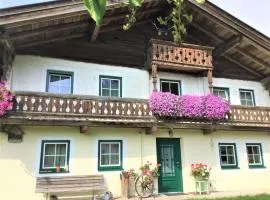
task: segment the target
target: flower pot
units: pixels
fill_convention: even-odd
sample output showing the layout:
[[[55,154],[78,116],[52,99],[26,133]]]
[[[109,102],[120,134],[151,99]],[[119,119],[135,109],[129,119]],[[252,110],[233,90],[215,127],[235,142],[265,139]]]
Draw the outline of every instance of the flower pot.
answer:
[[[158,195],[158,177],[154,177],[154,188],[153,193],[154,195]]]

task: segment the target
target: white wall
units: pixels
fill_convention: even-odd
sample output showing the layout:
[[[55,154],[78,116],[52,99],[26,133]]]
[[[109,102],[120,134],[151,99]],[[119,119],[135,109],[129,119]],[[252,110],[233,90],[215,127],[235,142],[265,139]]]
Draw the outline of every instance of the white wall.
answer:
[[[214,87],[222,87],[229,88],[230,98],[231,103],[235,105],[240,105],[240,102],[239,89],[243,89],[252,90],[254,91],[255,102],[256,106],[270,106],[270,98],[269,91],[265,90],[261,83],[260,82],[252,81],[235,80],[231,79],[219,78],[215,78],[214,77],[213,82]]]
[[[116,198],[121,194],[120,171],[111,171],[101,172],[97,170],[98,152],[98,140],[106,140],[110,139],[123,140],[123,169],[128,170],[132,168],[137,170],[141,165],[147,161],[157,163],[156,144],[156,138],[162,137],[165,138],[172,137],[180,140],[181,148],[181,160],[183,176],[183,184],[184,192],[195,192],[194,179],[190,175],[191,163],[205,163],[212,167],[210,179],[211,180],[212,190],[221,191],[241,191],[261,189],[269,191],[270,179],[270,140],[269,133],[264,132],[218,131],[212,134],[207,135],[203,135],[201,130],[181,129],[175,129],[173,136],[169,136],[168,129],[158,129],[157,134],[145,135],[143,129],[135,128],[89,128],[86,134],[79,134],[79,127],[52,127],[46,126],[38,127],[24,126],[23,129],[25,133],[23,142],[16,144],[8,142],[6,134],[0,132],[0,199],[16,200],[18,199],[41,200],[45,200],[41,194],[35,194],[36,177],[41,176],[91,175],[101,173],[105,175],[107,189],[112,192]],[[70,140],[70,173],[64,174],[39,174],[40,155],[41,147],[41,140],[57,140]],[[218,142],[236,143],[239,169],[221,169],[218,151]],[[247,159],[245,143],[261,143],[265,168],[257,169],[249,169]]]
[[[13,67],[13,73],[12,90],[25,91],[32,91],[45,92],[46,86],[46,78],[47,70],[52,70],[67,71],[74,72],[74,84],[73,92],[74,94],[91,95],[99,95],[99,75],[104,75],[122,77],[122,97],[135,98],[148,98],[149,94],[149,74],[147,71],[134,68],[122,67],[116,66],[112,66],[90,63],[72,61],[60,59],[47,58],[35,56],[23,56],[17,55]]]
[[[46,84],[46,78],[47,70],[58,70],[74,72],[74,83],[73,94],[93,95],[99,95],[99,75],[117,76],[122,78],[122,97],[137,98],[148,98],[153,88],[151,76],[148,71],[134,68],[104,65],[98,64],[81,62],[35,56],[25,56],[17,55],[13,67],[11,89],[22,91],[34,91],[45,92]],[[254,90],[255,100],[257,106],[270,106],[270,97],[268,92],[263,87],[260,82],[236,80],[221,78],[213,78],[213,85],[216,87],[224,87],[229,88],[231,104],[240,105],[239,89],[245,89]],[[200,77],[184,74],[180,72],[176,73],[160,72],[159,70],[157,88],[159,91],[160,85],[160,79],[176,80],[181,81],[181,86],[182,94],[186,94],[201,95],[209,93],[207,78],[205,77]]]

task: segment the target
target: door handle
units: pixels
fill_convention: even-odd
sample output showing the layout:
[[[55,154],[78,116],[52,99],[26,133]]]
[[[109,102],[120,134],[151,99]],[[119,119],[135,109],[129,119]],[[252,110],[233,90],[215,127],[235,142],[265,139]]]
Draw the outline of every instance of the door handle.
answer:
[[[176,161],[176,167],[180,167],[180,162],[178,161]]]

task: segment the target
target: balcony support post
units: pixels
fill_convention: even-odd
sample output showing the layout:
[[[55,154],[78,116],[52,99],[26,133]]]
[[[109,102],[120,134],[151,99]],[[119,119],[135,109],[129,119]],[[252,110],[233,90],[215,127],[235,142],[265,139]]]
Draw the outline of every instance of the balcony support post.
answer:
[[[5,33],[0,33],[0,77],[1,81],[11,81],[11,75],[12,65],[14,60],[15,54],[14,48],[11,41],[10,42],[9,36]]]
[[[152,76],[153,90],[155,93],[157,90],[157,64],[152,64]]]
[[[213,91],[213,84],[212,73],[212,69],[209,69],[208,72],[208,84],[210,93],[214,92]]]

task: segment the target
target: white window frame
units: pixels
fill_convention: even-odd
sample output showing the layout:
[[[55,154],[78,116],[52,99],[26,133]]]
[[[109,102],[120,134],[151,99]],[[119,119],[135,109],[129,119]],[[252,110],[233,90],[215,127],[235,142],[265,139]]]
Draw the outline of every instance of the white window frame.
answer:
[[[261,144],[255,144],[247,143],[246,146],[247,156],[249,166],[262,166],[263,164],[263,160],[261,148]],[[252,155],[255,162],[255,157],[253,156],[258,155],[260,156],[260,163],[250,163],[249,160],[249,156]],[[258,147],[259,151],[259,154],[254,154],[254,153],[252,154],[248,154],[248,149],[247,149],[248,147],[252,147],[252,151],[253,151],[253,147],[256,147],[254,146]]]
[[[114,97],[116,96],[112,96],[112,93],[110,92],[114,91],[118,91],[118,95],[117,97],[121,97],[121,78],[119,77],[120,78],[116,77],[118,78],[111,77],[101,76],[100,79],[100,93],[102,97],[103,95],[103,89],[105,89],[109,90],[109,94],[111,94],[107,97]],[[118,81],[118,89],[112,89],[111,85],[111,81],[112,81],[114,80]],[[109,88],[103,88],[102,83],[103,80],[109,80],[110,83]]]
[[[213,89],[213,93],[214,95],[216,90],[219,95],[220,90],[221,91],[223,92],[224,91],[225,92],[225,96],[226,96],[225,100],[230,101],[229,90],[229,88],[215,87]],[[224,99],[224,98],[218,95],[217,95],[219,97]]]
[[[66,94],[71,94],[72,92],[72,74],[65,74],[63,71],[63,74],[55,72],[56,73],[52,72],[49,72],[48,77],[49,75],[48,80],[48,87],[47,91],[50,92],[51,92],[50,90],[51,80],[51,76],[59,76],[59,77],[61,81],[61,77],[69,77],[70,82],[69,87],[69,92],[67,93],[61,92],[61,86],[63,86],[65,85],[61,85],[60,82],[56,85],[53,85],[58,87],[58,91],[53,93]]]
[[[100,141],[99,158],[99,166],[102,167],[120,167],[121,165],[121,142],[106,142]],[[109,144],[109,149],[111,152],[111,145],[114,144],[118,144],[118,147],[119,155],[115,153],[110,153],[112,152],[108,153],[104,154],[104,152],[102,155],[101,151],[102,153],[102,145],[106,145],[104,144]],[[102,165],[101,162],[101,156],[104,155],[109,155],[109,164],[107,165]],[[117,164],[111,164],[111,155],[118,155],[119,157],[119,163]]]
[[[254,91],[252,90],[244,89],[240,89],[239,92],[240,104],[244,106],[255,106],[255,102]],[[241,94],[241,92],[250,93],[251,95],[251,97],[252,105],[245,105],[247,104],[243,105],[242,103]],[[247,99],[243,99],[246,101],[247,101]],[[246,98],[246,95],[245,96]]]
[[[45,157],[48,156],[46,157],[50,156],[48,157],[52,156],[56,157],[57,156],[64,156],[60,154],[58,155],[59,154],[49,155],[45,155],[45,153],[46,145],[53,144],[51,145],[55,145],[55,154],[56,152],[56,148],[58,144],[65,144],[66,146],[65,164],[64,166],[60,166],[61,168],[65,168],[67,166],[68,154],[68,147],[69,143],[67,142],[51,142],[47,141],[49,142],[43,142],[43,150],[42,154],[43,158],[42,163],[42,169],[54,169],[56,168],[55,161],[56,163],[56,159],[54,159],[54,167],[47,167],[43,166],[45,165]]]
[[[162,83],[169,83],[169,91],[171,94],[171,83],[176,83],[178,86],[178,95],[180,96],[182,92],[181,89],[181,81],[173,80],[160,79],[160,90],[162,93]]]
[[[222,144],[218,144],[219,151],[219,155],[220,163],[221,167],[237,167],[238,164],[236,152],[236,144],[232,144],[220,143]],[[231,154],[227,154],[227,148],[226,149],[226,154],[224,155],[225,154],[221,154],[221,147],[228,147],[230,146],[230,147],[232,146],[233,147],[233,151],[234,161],[236,163],[230,164],[226,164],[222,163],[222,158],[221,160],[222,155],[227,157],[229,156],[233,156]]]

